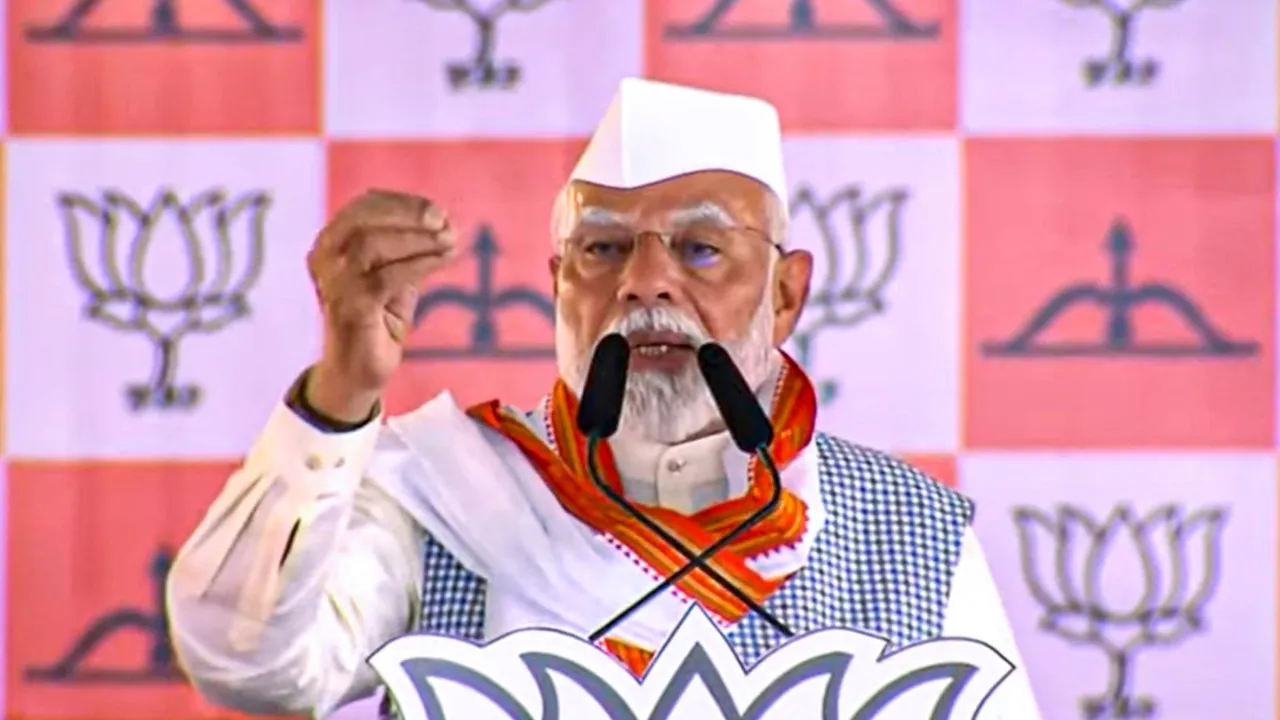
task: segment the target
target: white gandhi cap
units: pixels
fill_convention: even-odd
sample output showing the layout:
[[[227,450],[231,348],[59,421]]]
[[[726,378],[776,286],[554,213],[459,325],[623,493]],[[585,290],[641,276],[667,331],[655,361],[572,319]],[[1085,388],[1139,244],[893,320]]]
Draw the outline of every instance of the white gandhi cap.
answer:
[[[788,197],[783,160],[781,127],[776,109],[764,99],[728,94],[635,78],[623,78],[618,91],[569,178],[613,188],[630,189],[700,171],[731,171],[754,179],[770,188],[786,209]]]

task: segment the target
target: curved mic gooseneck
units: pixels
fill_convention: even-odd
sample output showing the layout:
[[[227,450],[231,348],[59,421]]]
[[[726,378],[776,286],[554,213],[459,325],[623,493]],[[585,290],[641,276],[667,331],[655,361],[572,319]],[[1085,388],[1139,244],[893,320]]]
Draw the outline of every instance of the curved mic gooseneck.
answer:
[[[768,419],[726,351],[718,345],[707,344],[698,349],[698,364],[734,441],[739,448],[757,457],[770,476],[772,491],[764,506],[698,554],[688,548],[604,481],[598,466],[598,445],[617,431],[623,403],[630,348],[625,338],[615,333],[602,338],[596,349],[580,401],[577,426],[587,437],[586,456],[589,474],[594,485],[621,509],[685,558],[686,564],[591,634],[590,641],[598,641],[646,604],[698,568],[786,637],[794,635],[792,630],[709,564],[714,556],[778,507],[782,495],[781,481],[775,464],[767,449],[773,433]]]
[[[695,553],[682,544],[610,488],[606,492],[614,502],[623,507],[650,530],[675,549],[686,559],[687,563],[620,612],[594,632],[589,638],[595,643],[650,601],[668,590],[696,569],[701,569],[718,584],[786,637],[794,636],[794,632],[783,622],[708,564],[714,556],[776,509],[781,500],[781,484],[774,464],[767,451],[763,451],[758,455],[772,479],[772,491],[767,503],[700,553]],[[598,474],[595,457],[588,456],[588,465],[594,480]],[[588,454],[597,442],[588,439]],[[596,481],[603,491],[607,486],[601,481]]]

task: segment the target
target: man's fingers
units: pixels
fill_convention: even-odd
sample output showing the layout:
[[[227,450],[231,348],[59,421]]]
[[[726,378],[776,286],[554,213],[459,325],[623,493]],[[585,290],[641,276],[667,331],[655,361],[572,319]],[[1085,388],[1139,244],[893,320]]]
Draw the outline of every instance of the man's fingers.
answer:
[[[421,214],[421,222],[422,226],[429,230],[439,232],[448,229],[449,220],[443,209],[436,205],[427,203]]]
[[[408,335],[412,330],[417,301],[419,294],[416,286],[406,285],[392,291],[383,306],[385,312],[387,330],[397,342],[403,344]]]
[[[341,208],[319,237],[317,247],[318,251],[336,251],[338,246],[346,243],[354,231],[364,226],[384,226],[425,229],[439,231],[448,225],[447,217],[442,208],[421,196],[389,190],[370,189]]]
[[[384,233],[369,239],[377,242],[362,243],[349,253],[328,258],[323,262],[313,263],[313,280],[322,299],[349,296],[353,294],[370,296],[375,302],[380,302],[390,288],[410,282],[416,287],[428,273],[448,263],[455,256],[457,248],[451,239],[451,230],[441,234],[425,234],[421,229],[402,233]]]
[[[399,290],[406,287],[417,288],[430,273],[450,263],[451,256],[447,254],[423,254],[414,257],[401,260],[384,266],[378,270],[366,274],[365,281],[370,292],[383,303]]]
[[[435,232],[419,228],[391,227],[362,228],[354,234],[359,238],[351,242],[344,253],[360,271],[368,272],[403,259],[426,253],[441,253],[453,251],[455,236],[451,230]]]
[[[415,266],[418,260],[435,259],[441,262],[431,265],[435,267],[441,265],[453,258],[456,253],[453,247],[430,248],[389,258],[380,262],[367,270],[366,274],[379,274],[389,271],[393,271],[398,265],[406,265]]]
[[[364,273],[345,273],[328,277],[319,285],[322,303],[337,315],[346,318],[368,318],[388,309],[406,322],[411,322],[413,309],[419,289],[426,276],[450,262],[450,256],[442,254],[430,254],[407,259],[388,265],[377,271]]]
[[[398,285],[410,284],[415,287],[419,286],[426,275],[450,262],[456,251],[451,247],[436,247],[395,255],[387,255],[371,267],[366,261],[351,257],[339,257],[318,267],[313,279],[322,304],[340,300],[345,304],[364,304],[382,305],[388,292]]]
[[[428,209],[436,206],[427,198],[409,193],[382,189],[370,189],[350,203],[343,211],[350,210],[346,215],[356,222],[365,221],[376,221],[415,226],[425,226],[425,216]]]
[[[409,326],[418,289],[427,275],[448,263],[456,252],[456,234],[445,211],[427,199],[416,195],[388,190],[372,189],[347,203],[321,232],[307,258],[308,266],[320,300],[333,322],[364,323],[377,316],[392,314],[402,331]]]

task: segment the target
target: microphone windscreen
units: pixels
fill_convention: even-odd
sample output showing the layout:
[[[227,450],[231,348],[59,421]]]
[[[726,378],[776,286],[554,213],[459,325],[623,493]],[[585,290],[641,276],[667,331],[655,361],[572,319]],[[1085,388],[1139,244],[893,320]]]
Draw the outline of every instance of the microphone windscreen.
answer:
[[[719,344],[707,343],[698,348],[697,361],[702,374],[735,445],[744,452],[753,453],[769,445],[773,438],[773,430],[770,420],[753,392],[733,362],[728,352]]]
[[[579,431],[588,436],[593,435],[602,439],[610,437],[617,431],[624,399],[630,351],[629,343],[621,334],[611,333],[600,340],[594,351],[580,401],[576,420]]]

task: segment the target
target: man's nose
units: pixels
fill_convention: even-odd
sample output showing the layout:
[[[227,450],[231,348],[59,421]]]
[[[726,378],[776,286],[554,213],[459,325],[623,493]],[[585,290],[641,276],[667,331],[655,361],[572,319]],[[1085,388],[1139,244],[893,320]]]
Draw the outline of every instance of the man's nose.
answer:
[[[621,275],[618,291],[618,298],[627,303],[639,304],[646,307],[675,302],[679,296],[682,271],[661,237],[645,235],[639,237]]]

